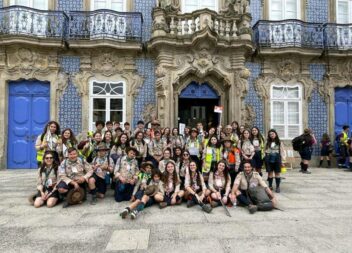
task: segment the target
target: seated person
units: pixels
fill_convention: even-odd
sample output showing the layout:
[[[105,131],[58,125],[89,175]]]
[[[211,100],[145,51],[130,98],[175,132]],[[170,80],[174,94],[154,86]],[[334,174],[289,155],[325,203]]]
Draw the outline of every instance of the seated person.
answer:
[[[114,175],[114,180],[116,180],[115,193],[115,200],[118,202],[127,201],[131,200],[132,194],[133,194],[134,186],[137,183],[139,170],[138,166],[138,162],[135,157],[139,153],[136,149],[132,147],[128,147],[126,151],[127,155],[126,155],[121,158],[119,158],[115,166]]]
[[[72,147],[68,149],[68,159],[65,159],[61,164],[59,168],[59,173],[58,177],[60,182],[58,183],[57,188],[60,194],[64,194],[65,195],[71,190],[78,192],[83,192],[83,195],[85,195],[86,184],[89,178],[93,175],[93,171],[90,165],[83,159],[78,157],[78,152],[76,148]],[[66,201],[63,206],[63,208],[70,206],[69,201]]]
[[[257,203],[252,203],[254,202],[249,193],[248,188],[254,188],[258,186],[263,187],[272,204],[272,207],[275,208],[277,204],[276,198],[272,192],[261,177],[258,172],[253,171],[251,164],[248,160],[244,164],[244,171],[239,173],[236,178],[231,192],[230,198],[233,203],[236,203],[236,199],[240,205],[247,206],[251,214],[255,213],[258,209]]]

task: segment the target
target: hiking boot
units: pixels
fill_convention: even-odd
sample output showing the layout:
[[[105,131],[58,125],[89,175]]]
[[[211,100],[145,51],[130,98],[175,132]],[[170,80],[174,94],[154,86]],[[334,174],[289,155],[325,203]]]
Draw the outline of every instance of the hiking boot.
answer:
[[[188,200],[187,203],[187,208],[193,207],[195,204],[193,200]]]
[[[34,194],[31,194],[28,198],[29,203],[32,205],[34,205],[35,200],[37,195],[37,193],[32,193]]]
[[[307,174],[311,174],[311,172],[308,168],[307,170],[302,172],[302,173]]]
[[[249,205],[248,208],[250,214],[255,214],[253,213],[257,212],[258,208],[256,205]]]
[[[220,204],[216,201],[211,201],[210,204],[211,207],[214,208],[218,206]]]
[[[280,193],[281,189],[280,191],[280,187],[276,187],[276,193]]]
[[[212,211],[212,207],[211,206],[207,204],[203,204],[201,207],[204,212],[209,213]]]
[[[129,209],[125,208],[120,214],[121,218],[124,219],[125,219],[130,212]]]
[[[139,211],[135,209],[135,211],[134,209],[131,213],[131,219],[133,220],[137,218]]]
[[[159,208],[162,209],[166,207],[167,207],[167,203],[165,202],[160,202],[159,204]]]
[[[90,205],[91,204],[92,205],[96,205],[97,203],[97,197],[94,193],[91,197]]]

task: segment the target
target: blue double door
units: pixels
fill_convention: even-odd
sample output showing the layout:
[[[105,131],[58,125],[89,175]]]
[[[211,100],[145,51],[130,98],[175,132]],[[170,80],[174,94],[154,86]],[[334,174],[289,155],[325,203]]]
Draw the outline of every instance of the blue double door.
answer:
[[[9,82],[8,125],[8,134],[7,157],[7,168],[12,169],[20,169],[37,168],[35,144],[37,136],[43,131],[43,129],[50,118],[50,86],[48,82],[32,81]]]
[[[349,125],[351,130],[352,128],[352,87],[346,87],[342,88],[336,88],[335,91],[335,136],[343,131],[342,130],[342,129],[344,125]]]

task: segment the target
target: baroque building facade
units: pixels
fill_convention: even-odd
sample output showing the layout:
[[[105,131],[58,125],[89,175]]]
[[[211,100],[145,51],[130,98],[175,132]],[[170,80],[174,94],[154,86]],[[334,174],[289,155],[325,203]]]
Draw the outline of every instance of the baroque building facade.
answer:
[[[349,110],[352,96],[352,0],[224,0],[66,0],[42,1],[28,0],[3,0],[0,19],[0,112],[0,164],[1,168],[25,168],[32,167],[28,161],[35,160],[34,141],[48,120],[57,120],[63,128],[71,128],[77,134],[84,133],[93,128],[95,120],[130,122],[134,125],[141,119],[147,122],[157,117],[163,126],[175,127],[180,123],[191,125],[198,121],[227,124],[235,120],[247,126],[257,125],[264,133],[274,127],[287,142],[308,127],[312,128],[319,139],[325,131],[332,136],[341,130],[342,125],[352,123],[352,114]],[[225,106],[221,116],[213,112],[215,104]],[[23,156],[15,156],[19,151]]]

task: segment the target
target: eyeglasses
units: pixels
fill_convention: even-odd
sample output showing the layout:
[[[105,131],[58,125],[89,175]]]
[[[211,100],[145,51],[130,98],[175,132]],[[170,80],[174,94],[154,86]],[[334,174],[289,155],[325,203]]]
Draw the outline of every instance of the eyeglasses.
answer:
[[[183,156],[189,156],[189,154],[183,154]]]
[[[45,157],[45,160],[52,160],[54,158],[52,157]]]

